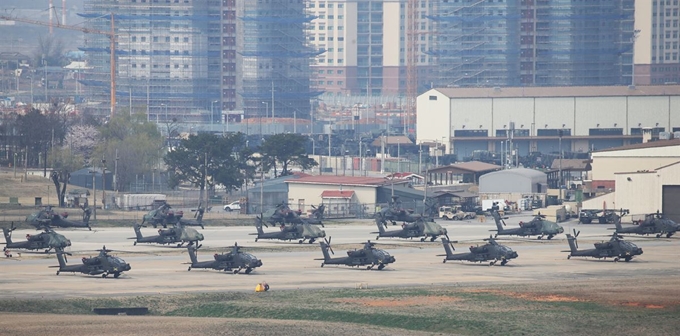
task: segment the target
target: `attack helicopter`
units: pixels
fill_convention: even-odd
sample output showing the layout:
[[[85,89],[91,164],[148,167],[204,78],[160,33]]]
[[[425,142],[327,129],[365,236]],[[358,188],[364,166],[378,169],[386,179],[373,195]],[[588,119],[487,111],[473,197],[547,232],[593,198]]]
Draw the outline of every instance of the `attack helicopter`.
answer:
[[[377,266],[377,270],[382,270],[389,264],[396,262],[396,258],[384,250],[375,248],[375,243],[372,243],[370,240],[365,243],[362,249],[358,250],[351,250],[347,251],[347,257],[332,258],[328,252],[334,253],[330,244],[332,236],[328,238],[330,239],[319,242],[324,258],[314,260],[322,260],[321,268],[325,265],[344,265],[354,267],[367,266],[368,270],[372,269]]]
[[[325,210],[325,205],[322,204],[317,207],[311,205],[314,210],[311,218],[304,218],[301,211],[294,211],[284,202],[283,202],[276,205],[276,207],[268,210],[261,214],[261,218],[267,223],[273,225],[300,224],[314,224],[324,226],[322,221],[323,219],[323,214]]]
[[[667,239],[673,236],[676,232],[680,230],[680,224],[676,223],[672,220],[664,217],[658,210],[656,213],[646,215],[644,220],[637,223],[638,225],[624,228],[621,224],[620,220],[614,223],[616,227],[615,232],[619,234],[630,234],[647,235],[656,234],[656,238],[660,238],[664,233]]]
[[[384,225],[387,225],[376,218],[375,221],[379,231],[370,233],[377,234],[376,239],[383,238],[402,238],[406,239],[419,238],[421,242],[425,241],[429,236],[431,242],[435,241],[437,237],[442,236],[448,237],[447,229],[434,222],[428,222],[421,218],[413,223],[406,223],[402,225],[402,229],[386,231]]]
[[[280,231],[276,232],[264,232],[263,226],[268,227],[266,223],[262,219],[262,217],[256,216],[257,221],[256,224],[257,233],[252,233],[249,235],[256,235],[255,242],[256,242],[260,239],[269,239],[289,241],[292,240],[298,240],[298,243],[302,243],[307,240],[310,244],[315,242],[317,238],[322,238],[326,236],[326,232],[313,225],[304,222],[301,224],[289,224],[280,226]]]
[[[178,224],[183,216],[183,211],[173,211],[170,205],[166,201],[156,209],[150,211],[143,216],[142,225],[147,222],[151,224],[155,229],[159,225],[166,229],[168,225],[174,225]]]
[[[158,230],[159,235],[148,236],[144,237],[141,232],[141,225],[135,223],[133,226],[136,236],[136,237],[127,239],[135,239],[133,245],[137,245],[137,243],[153,243],[165,245],[173,244],[177,243],[177,247],[181,247],[185,243],[195,243],[204,240],[204,236],[196,230],[192,228],[180,226],[179,225],[172,228]]]
[[[375,220],[387,226],[388,221],[392,223],[392,225],[397,225],[397,222],[412,223],[423,219],[423,216],[419,214],[414,214],[410,211],[402,208],[401,203],[398,196],[393,196],[388,207],[382,209],[375,214]]]
[[[194,220],[189,220],[183,219],[181,216],[179,219],[179,224],[182,226],[200,226],[203,230],[204,228],[204,224],[202,220],[204,215],[205,209],[205,208],[201,206],[201,204],[200,203],[194,214]]]
[[[112,274],[114,278],[118,278],[122,272],[131,270],[131,266],[122,259],[121,258],[109,255],[108,252],[113,252],[104,246],[102,249],[98,250],[99,255],[94,257],[83,257],[81,265],[67,265],[67,260],[65,255],[71,255],[60,248],[56,249],[59,266],[49,266],[52,268],[58,268],[56,275],[58,275],[63,272],[81,273],[91,275],[100,275],[104,278],[111,274]]]
[[[43,209],[27,216],[25,220],[38,229],[41,229],[47,227],[74,228],[87,228],[92,231],[90,225],[91,209],[85,205],[81,208],[83,212],[82,217],[82,221],[76,221],[68,220],[68,213],[64,212],[60,214],[54,211],[53,206],[48,206]]]
[[[44,232],[34,235],[26,234],[26,241],[14,242],[12,240],[12,233],[15,229],[13,221],[10,228],[3,228],[3,233],[6,241],[6,245],[2,250],[13,249],[42,250],[43,248],[47,254],[51,249],[65,248],[71,246],[71,241],[66,238],[62,235],[57,233],[48,227],[44,228]]]
[[[489,230],[498,232],[493,236],[496,237],[504,235],[528,236],[526,237],[535,236],[539,236],[536,238],[541,239],[546,235],[548,240],[552,239],[556,235],[564,232],[563,228],[555,222],[544,220],[545,216],[540,214],[536,215],[531,221],[525,223],[520,222],[520,228],[504,229],[505,224],[504,220],[496,210],[492,210],[492,215],[495,221],[498,230]]]
[[[635,256],[643,254],[643,250],[633,243],[624,240],[618,233],[614,233],[609,241],[597,243],[594,244],[595,249],[578,250],[577,238],[580,233],[581,232],[574,229],[574,235],[567,234],[567,239],[571,250],[561,252],[569,252],[567,259],[574,257],[612,258],[617,263],[621,258],[628,262]]]
[[[491,266],[495,265],[499,260],[501,266],[506,265],[510,260],[518,257],[518,253],[506,246],[497,243],[495,239],[490,236],[488,239],[483,240],[489,242],[482,246],[470,246],[470,252],[454,254],[451,250],[455,250],[452,243],[447,238],[442,238],[442,243],[444,247],[446,254],[436,256],[443,256],[447,257],[443,261],[444,264],[449,260],[454,260],[476,262],[483,262],[491,260],[489,264]]]
[[[202,245],[191,244],[187,247],[191,262],[187,270],[190,271],[195,268],[212,269],[222,271],[230,271],[237,275],[241,270],[245,269],[245,274],[249,274],[256,268],[262,266],[262,261],[258,259],[253,255],[239,250],[242,248],[235,243],[231,251],[224,254],[214,254],[214,260],[204,261],[199,262],[197,258],[197,252]]]

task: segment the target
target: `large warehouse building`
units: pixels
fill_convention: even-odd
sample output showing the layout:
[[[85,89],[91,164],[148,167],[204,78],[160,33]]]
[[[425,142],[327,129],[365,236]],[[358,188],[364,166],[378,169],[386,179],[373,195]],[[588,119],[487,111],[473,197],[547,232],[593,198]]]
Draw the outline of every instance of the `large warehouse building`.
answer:
[[[587,152],[642,142],[643,128],[652,128],[653,137],[657,139],[660,132],[680,132],[680,85],[656,86],[531,87],[493,88],[438,88],[429,90],[417,98],[417,143],[436,143],[444,141],[447,154],[456,154],[460,157],[469,156],[474,150],[486,150],[498,152],[507,144],[509,131],[514,125],[513,146],[521,156],[534,152],[550,153],[559,151],[560,132],[562,136],[561,146],[564,151]]]

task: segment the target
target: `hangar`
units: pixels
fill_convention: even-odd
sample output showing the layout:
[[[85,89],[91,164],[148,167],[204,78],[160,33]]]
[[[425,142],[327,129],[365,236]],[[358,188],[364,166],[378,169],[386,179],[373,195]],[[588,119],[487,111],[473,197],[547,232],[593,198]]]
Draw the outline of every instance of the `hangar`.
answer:
[[[523,198],[534,198],[538,197],[544,199],[547,192],[547,175],[541,171],[525,168],[515,168],[511,169],[507,169],[485,174],[480,177],[479,184],[479,194],[481,199],[504,199],[508,201],[515,202]]]
[[[656,86],[531,87],[434,88],[417,97],[417,143],[431,143],[444,140],[446,153],[466,157],[476,150],[485,150],[498,153],[506,146],[510,129],[514,126],[512,148],[517,148],[519,156],[525,156],[531,152],[551,153],[561,150],[571,152],[586,152],[642,142],[642,128],[650,127],[655,138],[662,132],[680,132],[680,85],[660,85]]]
[[[615,201],[616,207],[629,209],[632,216],[637,217],[658,211],[661,211],[664,215],[677,222],[680,222],[680,161],[650,170],[644,170],[629,172],[624,172],[616,173],[616,184]]]

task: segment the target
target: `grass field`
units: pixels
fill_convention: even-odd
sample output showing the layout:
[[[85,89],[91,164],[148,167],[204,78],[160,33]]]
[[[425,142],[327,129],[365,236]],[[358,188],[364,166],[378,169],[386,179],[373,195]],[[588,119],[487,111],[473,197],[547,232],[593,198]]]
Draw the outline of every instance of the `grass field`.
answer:
[[[91,314],[93,307],[147,306],[153,316],[230,318],[235,319],[249,319],[294,320],[312,322],[322,325],[327,322],[348,323],[426,332],[468,335],[581,335],[589,334],[610,335],[618,334],[635,335],[676,335],[680,327],[680,322],[677,317],[680,310],[677,302],[630,301],[631,297],[648,297],[641,293],[634,294],[635,284],[619,285],[600,283],[583,286],[577,284],[565,285],[544,283],[530,286],[525,284],[490,288],[481,287],[407,288],[392,289],[388,288],[366,289],[272,291],[265,293],[230,292],[194,295],[152,296],[125,298],[99,298],[51,300],[0,300],[0,311],[18,313]],[[626,301],[602,293],[615,293],[623,289],[628,293]],[[589,295],[595,290],[601,295]]]

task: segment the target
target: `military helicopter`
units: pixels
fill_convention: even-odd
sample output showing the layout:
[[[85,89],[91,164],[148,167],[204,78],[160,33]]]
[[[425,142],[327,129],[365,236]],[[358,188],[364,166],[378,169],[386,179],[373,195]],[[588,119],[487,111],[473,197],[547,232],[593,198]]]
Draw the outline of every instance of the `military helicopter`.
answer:
[[[72,221],[67,219],[69,213],[65,212],[59,214],[55,212],[51,205],[37,212],[31,214],[26,217],[26,221],[27,221],[38,229],[49,227],[72,228],[87,228],[92,231],[90,224],[91,208],[84,206],[82,208],[83,212],[82,221]]]
[[[262,261],[256,258],[254,255],[240,251],[241,248],[235,242],[234,246],[230,252],[225,254],[214,254],[214,260],[205,261],[199,262],[197,259],[197,251],[202,245],[191,244],[187,247],[191,262],[188,271],[190,271],[194,268],[198,268],[213,269],[223,271],[232,271],[235,275],[245,268],[245,274],[249,274],[256,268],[262,266]]]
[[[386,226],[388,221],[395,225],[399,222],[408,223],[412,223],[418,221],[424,217],[419,214],[413,214],[412,212],[402,208],[401,203],[398,196],[392,196],[392,199],[388,207],[382,209],[375,214],[375,219]]]
[[[202,220],[205,210],[205,208],[201,206],[201,204],[200,203],[194,214],[194,220],[189,220],[183,219],[181,216],[179,219],[179,224],[183,226],[200,226],[203,230],[204,228],[203,222]]]
[[[151,224],[155,229],[159,225],[166,229],[168,225],[174,225],[178,224],[183,216],[183,211],[176,211],[171,210],[171,206],[166,202],[165,202],[156,209],[150,211],[143,216],[142,225],[147,222],[151,223]]]
[[[434,222],[428,222],[421,218],[413,223],[406,223],[402,225],[402,229],[386,231],[384,227],[385,223],[376,218],[376,224],[378,228],[379,232],[370,232],[377,235],[376,240],[380,238],[402,238],[409,239],[421,237],[420,241],[422,242],[429,237],[432,243],[439,236],[448,236],[447,229]]]
[[[676,232],[680,230],[680,225],[669,219],[664,217],[658,210],[656,214],[647,214],[644,220],[637,223],[637,226],[627,227],[624,228],[619,221],[614,222],[616,233],[621,234],[632,234],[645,235],[656,234],[657,239],[658,238],[665,234],[667,239],[673,236]]]
[[[545,216],[541,215],[540,213],[527,223],[520,222],[520,228],[504,229],[505,223],[503,219],[496,210],[492,210],[492,215],[495,221],[498,230],[489,230],[498,232],[493,236],[496,237],[500,235],[532,236],[537,235],[539,240],[546,236],[548,240],[552,239],[555,235],[565,232],[561,226],[554,222],[545,220]]]
[[[195,229],[181,226],[177,226],[169,229],[158,229],[158,235],[144,237],[141,232],[141,225],[135,223],[133,226],[136,236],[136,237],[127,239],[135,239],[133,245],[137,245],[137,243],[142,243],[171,244],[178,243],[176,247],[180,247],[185,243],[195,243],[204,240],[204,236]]]
[[[323,260],[321,267],[325,265],[344,265],[354,267],[367,266],[368,270],[373,269],[376,265],[378,270],[384,269],[386,265],[396,262],[396,258],[384,250],[375,248],[373,243],[370,240],[366,242],[361,250],[351,250],[347,251],[347,257],[332,258],[328,252],[334,253],[330,244],[332,236],[328,239],[320,242],[321,249],[324,257],[323,259],[314,259],[317,260]]]
[[[614,233],[608,242],[594,243],[595,249],[578,250],[577,238],[580,233],[581,232],[574,229],[574,235],[567,234],[567,239],[571,250],[561,252],[569,252],[567,259],[574,257],[580,257],[607,258],[613,257],[615,262],[617,262],[622,258],[627,262],[631,260],[634,256],[643,254],[643,250],[633,243],[622,240],[624,239],[618,233]]]
[[[14,242],[12,240],[12,233],[15,229],[13,221],[10,229],[4,228],[3,229],[4,236],[6,241],[6,245],[3,249],[3,251],[10,249],[16,249],[39,250],[45,249],[45,253],[47,253],[52,249],[63,248],[71,246],[71,241],[66,238],[62,235],[55,232],[49,228],[44,228],[44,232],[34,235],[26,234],[26,241]]]
[[[108,255],[108,252],[113,252],[104,246],[102,249],[98,250],[99,255],[94,257],[82,257],[82,265],[67,265],[67,260],[65,255],[71,255],[60,248],[56,249],[59,266],[49,266],[52,268],[58,268],[56,275],[58,275],[63,272],[81,273],[91,275],[100,275],[104,278],[113,273],[114,278],[118,278],[122,272],[129,271],[131,268],[129,264],[119,257]]]
[[[313,225],[307,223],[282,225],[280,227],[280,231],[276,232],[264,232],[262,226],[268,227],[261,217],[257,215],[256,229],[257,227],[257,233],[252,233],[249,235],[256,235],[255,242],[256,242],[260,239],[271,239],[288,241],[293,240],[298,240],[298,243],[303,243],[306,239],[310,244],[314,243],[317,238],[322,238],[326,236],[326,232]]]
[[[491,266],[495,265],[499,260],[501,266],[506,265],[510,260],[518,257],[518,253],[506,246],[498,244],[491,236],[483,241],[488,241],[488,243],[482,246],[470,246],[469,251],[471,252],[454,254],[451,250],[455,250],[451,242],[446,238],[442,238],[442,243],[444,247],[446,254],[436,256],[445,256],[444,263],[448,260],[455,260],[475,262],[483,262],[491,260],[489,264]]]
[[[302,212],[293,210],[284,202],[283,202],[276,205],[276,207],[268,210],[261,214],[261,218],[266,222],[272,225],[299,224],[314,224],[324,226],[322,221],[323,217],[323,213],[325,210],[325,205],[321,204],[319,207],[311,206],[314,210],[311,218],[304,218],[301,216]]]

